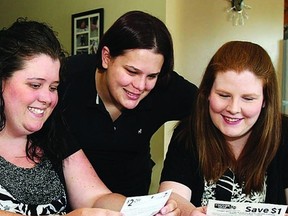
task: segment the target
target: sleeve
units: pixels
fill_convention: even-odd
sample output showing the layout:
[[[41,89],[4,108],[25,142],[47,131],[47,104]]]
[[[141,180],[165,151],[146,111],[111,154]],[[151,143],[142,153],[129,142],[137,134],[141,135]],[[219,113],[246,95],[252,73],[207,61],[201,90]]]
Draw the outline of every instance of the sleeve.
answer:
[[[59,138],[58,144],[62,146],[58,146],[59,151],[61,148],[62,153],[61,158],[62,156],[62,160],[66,158],[82,148],[80,146],[70,131],[68,126],[66,125],[65,120],[63,117],[62,110],[63,112],[62,107],[57,105],[56,109],[54,111],[55,113],[53,114],[54,116],[57,135],[58,140]]]
[[[163,170],[162,170],[160,182],[167,181],[174,181],[185,185],[193,191],[192,185],[195,180],[193,174],[195,171],[195,165],[197,164],[197,160],[195,159],[194,154],[192,150],[187,148],[183,139],[176,138],[180,128],[179,129],[179,125],[175,130],[172,136],[168,149],[164,163]]]
[[[68,56],[64,63],[63,70],[63,77],[61,77],[61,82],[58,88],[59,101],[56,107],[57,117],[57,124],[59,132],[61,135],[61,139],[64,140],[64,150],[65,150],[63,159],[71,155],[77,151],[81,149],[80,145],[75,139],[66,122],[64,111],[70,105],[70,101],[74,100],[75,94],[79,92],[79,89],[74,87],[78,87],[80,85],[77,83],[80,79],[78,78],[87,74],[87,72],[92,70],[94,71],[96,70],[95,55],[83,54],[80,55]]]
[[[188,145],[184,139],[180,139],[179,134],[183,129],[187,127],[185,121],[180,121],[182,122],[178,125],[173,134],[169,145],[161,175],[160,182],[167,181],[174,181],[182,184],[188,187],[192,192],[192,196],[190,202],[197,206],[201,206],[201,200],[204,188],[204,179],[201,170],[199,166],[199,162],[198,155],[195,144],[188,147]],[[185,134],[181,134],[181,137],[185,136]],[[190,143],[195,143],[194,141]]]

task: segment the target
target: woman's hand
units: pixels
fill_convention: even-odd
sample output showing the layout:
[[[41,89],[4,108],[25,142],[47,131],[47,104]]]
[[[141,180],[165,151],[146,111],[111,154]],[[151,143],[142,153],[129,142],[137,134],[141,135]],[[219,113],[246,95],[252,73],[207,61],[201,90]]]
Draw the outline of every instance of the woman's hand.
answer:
[[[166,204],[159,212],[159,213],[156,214],[156,216],[163,216],[161,215],[170,216],[179,216],[181,215],[181,211],[180,210],[177,206],[176,200],[175,202],[173,199],[169,199]]]

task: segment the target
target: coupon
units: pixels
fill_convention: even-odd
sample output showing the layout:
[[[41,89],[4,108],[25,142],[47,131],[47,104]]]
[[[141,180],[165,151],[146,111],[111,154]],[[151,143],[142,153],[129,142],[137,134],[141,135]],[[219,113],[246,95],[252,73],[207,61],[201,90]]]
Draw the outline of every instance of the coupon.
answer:
[[[128,197],[123,205],[122,210],[121,208],[121,213],[124,213],[125,216],[152,216],[158,213],[165,205],[171,194],[172,190],[168,190],[163,192],[151,195],[142,196]]]
[[[284,216],[287,209],[287,205],[265,204],[267,203],[242,203],[223,201],[213,200],[209,200],[207,208],[207,216],[232,216],[230,215],[241,216]]]

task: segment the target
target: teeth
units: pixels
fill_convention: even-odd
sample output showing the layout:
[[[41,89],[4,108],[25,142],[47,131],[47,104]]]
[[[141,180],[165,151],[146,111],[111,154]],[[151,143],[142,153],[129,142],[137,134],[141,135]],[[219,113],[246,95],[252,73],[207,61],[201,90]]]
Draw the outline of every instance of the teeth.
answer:
[[[44,112],[44,110],[30,107],[27,108],[32,112],[36,114],[43,114]]]
[[[233,118],[225,117],[226,120],[231,122],[235,122],[239,120],[238,118]]]
[[[128,91],[126,91],[128,95],[132,96],[136,96],[137,95]]]
[[[127,92],[128,95],[133,95],[131,96],[135,95],[131,93],[132,92]]]

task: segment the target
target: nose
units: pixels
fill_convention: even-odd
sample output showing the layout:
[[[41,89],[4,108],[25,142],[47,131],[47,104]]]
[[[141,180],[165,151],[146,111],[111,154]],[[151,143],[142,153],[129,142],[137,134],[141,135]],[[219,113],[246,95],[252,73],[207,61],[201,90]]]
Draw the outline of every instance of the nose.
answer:
[[[39,100],[42,104],[49,105],[51,104],[53,100],[53,96],[51,91],[49,90],[45,90],[43,89],[39,94],[38,100]]]
[[[240,105],[239,100],[235,98],[231,98],[229,101],[229,102],[227,106],[226,110],[232,114],[236,114],[239,113],[241,109]]]
[[[132,83],[133,87],[141,91],[143,91],[145,89],[146,83],[146,77],[144,76],[139,76],[135,77],[135,78]]]

